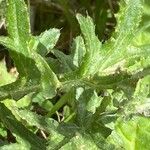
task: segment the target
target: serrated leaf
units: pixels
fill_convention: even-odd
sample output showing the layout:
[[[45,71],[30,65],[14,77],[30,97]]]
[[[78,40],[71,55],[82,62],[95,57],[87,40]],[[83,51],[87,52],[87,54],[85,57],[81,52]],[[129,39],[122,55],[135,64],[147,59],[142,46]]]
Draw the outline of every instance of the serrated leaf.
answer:
[[[28,122],[26,123],[31,126],[36,126],[36,127],[49,133],[51,133],[53,129],[53,133],[54,132],[54,130],[55,132],[58,125],[58,123],[54,120],[50,118],[48,118],[38,115],[35,113],[25,109],[24,110],[20,110],[14,109],[15,113],[17,113],[18,117],[19,117],[23,120]]]
[[[31,47],[29,42],[31,37],[29,29],[29,17],[28,15],[26,6],[23,0],[8,0],[7,15],[8,30],[10,38],[6,37],[2,37],[0,40],[0,43],[7,47],[9,50],[10,54],[13,59],[19,73],[19,81],[11,85],[6,86],[1,88],[0,92],[2,93],[1,99],[6,98],[14,98],[15,92],[17,96],[18,91],[22,92],[21,93],[19,97],[24,96],[27,92],[38,91],[32,88],[36,87],[43,90],[45,97],[50,97],[50,98],[54,96],[56,92],[56,88],[58,87],[59,82],[56,76],[50,68],[44,59],[34,51],[39,42],[36,42],[36,46]],[[19,83],[22,83],[22,77],[25,77],[25,80],[22,85],[19,85]],[[17,85],[17,89],[12,89],[16,86],[14,85]],[[27,90],[20,90],[22,87]],[[23,15],[23,18],[19,17]]]
[[[40,84],[37,84],[33,85],[31,81],[31,83],[26,83],[26,79],[25,79],[21,78],[23,79],[17,80],[17,81],[10,84],[5,85],[0,87],[0,100],[3,100],[8,98],[19,99],[26,95],[27,94],[33,92],[37,92],[42,88],[38,85]]]
[[[9,49],[10,54],[12,58],[13,59],[18,72],[19,72],[19,79],[15,82],[11,84],[1,87],[0,90],[1,99],[10,98],[19,98],[25,94],[32,91],[32,87],[34,88],[33,92],[39,83],[40,73],[33,60],[32,60],[30,52],[28,46],[27,46],[30,39],[30,36],[28,16],[27,9],[25,4],[24,1],[20,0],[19,1],[15,0],[8,0],[7,13],[7,20],[8,26],[7,24],[8,31],[10,38],[8,37],[1,37],[0,39],[0,43]],[[26,83],[27,80],[30,80],[30,83]],[[32,83],[31,82],[31,78],[32,80],[33,78]],[[22,16],[24,17],[22,19],[21,15]],[[33,83],[33,79],[34,81],[34,86]]]
[[[31,66],[35,73],[34,76],[38,76],[40,74],[37,69],[35,65],[35,63],[32,59],[31,55],[31,51],[28,46],[29,42],[31,38],[29,20],[29,16],[27,8],[25,2],[22,0],[7,0],[7,12],[6,16],[7,28],[10,39],[6,41],[7,43],[3,46],[5,46],[8,48],[9,48],[11,56],[14,61],[17,68],[20,76],[30,76],[34,73],[27,67]],[[10,44],[14,46],[9,46]],[[9,40],[11,39],[12,41]]]
[[[9,36],[13,41],[14,42],[12,42],[15,48],[14,47],[13,51],[10,51],[11,55],[14,61],[17,66],[16,66],[20,75],[27,76],[28,74],[29,68],[27,71],[27,66],[33,65],[32,60],[27,59],[24,57],[30,57],[30,52],[31,52],[28,47],[28,43],[29,43],[31,37],[30,33],[29,16],[25,2],[21,0],[8,0],[7,3],[7,14],[6,16],[7,28]],[[7,44],[6,47],[8,47],[9,48]]]
[[[125,58],[124,55],[128,55],[126,49],[129,44],[131,44],[132,40],[134,36],[137,31],[137,29],[141,20],[142,14],[142,10],[143,5],[142,0],[125,0],[125,2],[122,2],[121,5],[120,11],[118,14],[117,20],[117,24],[116,31],[114,35],[111,39],[111,43],[110,41],[106,43],[102,50],[104,53],[104,57],[101,62],[100,71],[101,71],[115,64]]]
[[[7,128],[19,138],[23,140],[22,141],[26,146],[30,146],[27,148],[36,149],[44,149],[42,150],[46,149],[45,141],[41,139],[35,135],[21,124],[20,122],[16,120],[14,116],[12,115],[10,110],[3,104],[1,102],[0,107],[0,113],[1,111],[0,116],[1,120]]]
[[[117,38],[116,43],[116,44],[120,44],[120,45],[132,39],[138,27],[141,20],[143,8],[143,1],[141,0],[125,0],[125,2],[122,2],[120,8],[121,6],[120,11],[117,15],[117,22],[116,33],[115,33]]]
[[[32,56],[31,53],[28,53],[28,54],[25,52],[25,55],[24,52],[25,51],[28,51],[29,50],[27,46],[25,49],[23,49],[19,46],[17,46],[14,44],[14,40],[10,39],[12,38],[1,36],[0,39],[0,44],[4,45],[7,49],[8,47],[11,56],[14,61],[16,67],[18,72],[19,72],[19,76],[23,76],[24,78],[24,76],[28,77],[33,75],[34,79],[35,78],[40,76],[40,73],[37,68],[35,64],[34,60],[32,60]],[[29,66],[32,68],[31,70],[29,67]],[[34,70],[34,72],[31,71]]]
[[[100,105],[101,102],[99,97],[98,97],[96,92],[90,89],[89,90],[85,90],[82,88],[78,88],[76,91],[76,99],[77,107],[76,105],[77,109],[77,114],[76,118],[79,126],[84,128],[88,128],[91,124],[93,120],[92,119],[92,115],[96,112],[96,108]]]
[[[67,137],[68,136],[71,134],[70,132],[66,130],[66,127],[61,127],[58,123],[58,122],[53,119],[49,118],[39,115],[34,112],[30,111],[26,109],[18,109],[17,102],[16,102],[13,100],[5,100],[4,102],[5,104],[11,111],[15,117],[15,118],[27,126],[34,127],[41,130],[50,135],[50,136],[47,137],[47,142],[48,140],[49,145],[52,149],[60,143],[58,142],[62,143],[61,142],[64,138],[64,133]],[[24,143],[23,139],[20,140]],[[19,137],[17,137],[18,139],[19,141]],[[65,130],[64,132],[62,131]],[[27,148],[28,150],[28,147]]]
[[[83,35],[85,41],[86,53],[84,57],[80,68],[79,71],[80,76],[87,76],[95,74],[98,70],[98,65],[101,58],[100,55],[101,46],[101,42],[99,41],[97,36],[95,34],[95,27],[92,20],[89,16],[85,17],[79,14],[77,14],[77,18],[80,25],[81,31]]]
[[[36,38],[39,40],[39,44],[37,48],[37,52],[43,56],[44,56],[50,52],[54,47],[55,46],[57,41],[58,41],[60,35],[60,31],[57,29],[53,28],[53,29],[46,30],[46,31]]]

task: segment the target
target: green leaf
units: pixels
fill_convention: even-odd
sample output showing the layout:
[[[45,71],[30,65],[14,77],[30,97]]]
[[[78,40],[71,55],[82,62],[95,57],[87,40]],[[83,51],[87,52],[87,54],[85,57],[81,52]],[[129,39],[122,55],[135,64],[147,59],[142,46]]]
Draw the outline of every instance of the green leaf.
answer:
[[[61,64],[61,67],[62,65],[64,69],[64,73],[70,72],[74,70],[75,68],[74,63],[73,65],[72,59],[70,55],[66,55],[62,52],[58,50],[54,49],[52,52],[57,58]]]
[[[99,149],[95,143],[94,142],[92,138],[87,134],[86,133],[82,135],[83,134],[77,133],[76,134],[71,140],[70,138],[70,142],[69,142],[60,148],[60,150],[65,150],[63,149],[67,150],[71,150],[69,149],[75,150],[79,150],[83,149],[94,150],[92,149],[96,150],[100,150]]]
[[[57,111],[64,105],[68,103],[73,99],[74,99],[74,90],[72,89],[70,89],[67,94],[66,92],[59,100],[52,108],[48,114],[47,113],[47,117],[51,117],[55,112],[56,114],[56,110]]]
[[[7,16],[6,14],[7,22],[7,28],[9,36],[13,39],[15,44],[20,47],[20,46],[24,49],[21,53],[28,54],[28,51],[26,50],[28,42],[29,42],[30,38],[30,33],[29,16],[28,11],[25,2],[22,0],[7,0]]]
[[[7,26],[9,37],[0,37],[0,44],[4,45],[9,51],[10,56],[13,60],[19,74],[18,80],[12,83],[8,82],[0,87],[0,100],[4,100],[0,105],[0,118],[3,125],[1,129],[6,128],[13,134],[17,142],[13,144],[3,143],[3,149],[12,149],[17,149],[16,146],[20,149],[42,149],[100,149],[109,150],[126,148],[130,150],[137,149],[148,149],[149,147],[149,118],[135,117],[135,115],[144,115],[149,117],[149,96],[150,92],[149,81],[150,68],[149,57],[150,47],[148,41],[149,37],[148,31],[138,27],[141,20],[143,3],[142,0],[125,0],[121,2],[120,9],[117,19],[117,26],[115,32],[110,40],[102,45],[95,33],[95,27],[92,19],[88,16],[85,17],[77,13],[77,19],[80,26],[82,35],[75,38],[72,47],[71,55],[67,55],[60,51],[53,49],[60,35],[60,31],[56,29],[50,29],[44,32],[39,36],[35,37],[30,35],[29,17],[26,5],[24,0],[7,0]],[[35,108],[32,102],[37,103],[49,113],[45,116],[38,115],[36,112],[32,112]],[[57,58],[54,59],[50,58],[49,65],[43,56],[50,52]],[[123,117],[128,118],[131,113],[133,117],[131,120],[125,121],[122,119],[116,119]],[[29,99],[22,99],[17,102],[15,100],[20,98],[25,95],[29,96]],[[38,138],[41,136],[37,130],[46,135],[44,139]],[[58,112],[59,122],[55,121],[55,112]],[[129,61],[128,67],[123,65]],[[2,129],[2,135],[5,136]],[[145,34],[139,33],[143,31]],[[46,106],[42,106],[44,102]],[[121,66],[121,69],[116,68]],[[57,74],[61,80],[58,79]],[[35,130],[36,134],[32,132]]]
[[[35,78],[39,78],[40,77],[40,73],[37,68],[35,64],[34,60],[32,60],[32,56],[31,54],[33,53],[24,54],[24,51],[29,51],[29,48],[27,47],[24,49],[23,50],[20,46],[16,46],[14,42],[15,41],[8,37],[1,36],[0,39],[0,44],[4,45],[7,49],[8,47],[11,56],[14,61],[16,67],[20,77],[24,76],[28,77],[30,76]],[[33,69],[34,71],[34,72],[32,71]],[[32,69],[29,68],[31,67]]]
[[[46,99],[54,97],[56,93],[56,89],[61,85],[57,77],[53,71],[51,69],[45,60],[40,55],[35,53],[34,58],[36,62],[36,64],[38,68],[41,73],[41,82],[42,92],[44,96]]]
[[[45,150],[46,148],[45,141],[41,139],[35,135],[30,131],[26,128],[18,121],[16,119],[12,114],[8,108],[3,104],[1,102],[0,107],[0,116],[1,120],[8,129],[13,133],[14,133],[15,136],[17,136],[17,138],[21,139],[20,143],[23,142],[22,144],[26,145],[27,147],[28,145],[28,148],[40,150],[41,149]]]
[[[107,68],[119,62],[124,59],[125,59],[124,55],[128,55],[128,54],[126,50],[128,45],[131,44],[132,40],[134,36],[137,31],[137,29],[141,20],[143,8],[143,4],[142,0],[125,0],[125,2],[122,2],[120,8],[121,6],[120,11],[117,16],[117,24],[116,31],[114,35],[111,39],[111,41],[109,41],[104,45],[102,50],[104,54],[104,57],[101,62],[100,71],[102,71]]]
[[[22,79],[24,78],[17,80],[17,81],[10,84],[5,85],[0,87],[0,100],[3,100],[8,98],[19,99],[26,95],[27,94],[33,92],[38,92],[41,88],[39,84],[32,84],[32,82],[28,83],[26,83],[26,79]]]
[[[119,135],[119,136],[123,142],[123,147],[127,150],[145,150],[149,149],[150,145],[148,141],[149,141],[150,137],[149,131],[150,127],[150,122],[149,118],[135,117],[133,119],[129,121],[119,120],[118,121],[116,124],[116,131]]]
[[[13,114],[17,119],[18,120],[24,124],[24,125],[36,128],[38,130],[40,130],[50,135],[46,137],[49,139],[47,140],[49,144],[50,148],[53,148],[57,146],[64,139],[64,135],[66,135],[68,138],[70,134],[72,135],[71,131],[69,130],[68,132],[69,127],[68,130],[65,125],[64,128],[61,124],[61,127],[56,120],[39,115],[34,112],[30,111],[26,109],[23,109],[21,110],[17,108],[18,103],[13,100],[5,100],[4,102],[6,106],[10,109]]]
[[[3,124],[2,123],[1,121],[0,126],[0,136],[2,137],[6,137],[7,136],[7,132]],[[1,142],[0,147],[2,144]]]
[[[83,58],[86,52],[86,50],[83,38],[80,36],[79,36],[75,38],[72,45],[73,57],[73,63],[76,67],[80,67],[83,60]]]
[[[61,66],[61,65],[58,59],[50,58],[52,57],[48,57],[47,56],[46,61],[55,74],[59,74],[64,73],[64,70],[66,70],[62,68],[66,66]]]
[[[14,61],[16,67],[19,73],[19,76],[26,76],[26,77],[30,76],[39,77],[40,75],[40,74],[36,66],[35,67],[35,62],[32,60],[31,51],[28,46],[30,40],[29,21],[29,17],[27,9],[25,4],[23,0],[18,0],[20,1],[14,0],[8,0],[6,20],[7,24],[8,33],[10,38],[6,37],[0,37],[0,44],[1,44],[8,48],[11,56]],[[34,75],[32,71],[32,70],[34,70]],[[29,66],[33,69],[28,68]]]
[[[144,114],[145,116],[149,116],[150,114],[149,104],[150,84],[150,76],[145,76],[144,78],[139,80],[136,87],[133,97],[133,105],[135,105],[135,111],[140,114]]]
[[[99,149],[104,150],[114,150],[115,149],[114,145],[107,141],[106,138],[105,139],[102,135],[98,130],[96,133],[92,132],[94,133],[90,133],[90,135],[93,140]],[[98,126],[99,130],[100,128],[102,132],[103,129],[103,132],[107,132],[107,128],[105,128],[102,126]]]
[[[32,99],[31,100],[32,94],[33,93],[29,94],[20,99],[15,103],[17,103],[17,107],[20,108],[27,108],[31,105]]]
[[[60,85],[58,80],[56,76],[43,58],[34,51],[37,47],[39,43],[40,42],[36,42],[32,48],[29,42],[31,42],[32,41],[29,29],[29,17],[28,15],[26,6],[23,0],[18,1],[16,0],[8,0],[7,15],[8,31],[10,38],[6,37],[1,37],[0,39],[0,43],[4,45],[5,47],[9,48],[10,54],[14,61],[16,67],[19,73],[19,81],[15,81],[17,82],[12,84],[1,87],[0,93],[2,94],[1,99],[8,98],[14,98],[13,94],[14,95],[18,95],[20,91],[20,93],[21,93],[19,97],[24,96],[24,94],[28,94],[30,92],[36,91],[37,93],[37,89],[42,89],[42,91],[45,97],[52,98],[56,93],[56,88]],[[16,86],[14,85],[17,85],[17,89],[12,89]],[[22,82],[22,77],[25,77],[23,81]],[[22,84],[20,86],[20,83],[24,83]],[[24,88],[21,90],[19,89]],[[41,41],[42,43],[42,38]]]
[[[150,45],[146,44],[145,45],[137,46],[139,47],[129,46],[127,50],[128,55],[125,54],[126,58],[127,56],[126,60],[133,58],[133,59],[136,58],[140,58],[138,57],[144,58],[148,58],[149,56],[148,55],[150,51]]]
[[[13,45],[13,40],[11,38],[3,36],[0,36],[0,44],[8,48],[8,49],[12,49],[10,50],[16,51],[16,48],[14,44]]]
[[[51,134],[52,133],[55,131],[56,131],[56,129],[58,125],[58,124],[54,119],[48,118],[38,115],[35,113],[25,109],[21,110],[17,109],[13,109],[13,105],[12,107],[11,105],[12,108],[11,108],[22,121],[23,123],[23,121],[27,122],[28,125],[32,126],[36,126],[37,128],[47,132]]]
[[[19,150],[28,150],[28,148],[23,145],[17,143],[13,144],[15,143],[11,144],[7,144],[3,146],[0,146],[0,149],[3,150],[14,150],[12,149]]]
[[[98,97],[96,92],[90,89],[86,90],[82,88],[77,88],[76,93],[77,113],[77,122],[79,126],[85,128],[89,128],[93,120],[92,119],[93,115],[96,111],[96,108],[100,105],[101,101],[99,97]]]
[[[47,30],[39,36],[38,35],[37,40],[39,40],[39,44],[37,48],[37,52],[43,56],[44,56],[50,52],[54,47],[56,44],[58,40],[60,35],[60,31],[57,29],[54,28],[52,29]]]
[[[14,75],[10,73],[8,73],[6,66],[6,64],[4,60],[3,60],[1,61],[0,62],[0,86],[8,84],[15,81],[16,79],[15,75]]]
[[[141,26],[145,26],[146,25],[147,26],[148,25],[147,29],[146,27],[146,31],[148,31],[149,33],[150,29],[150,25],[149,27],[150,23],[150,20],[149,22],[150,18],[150,14],[149,9],[150,9],[150,5],[148,0],[145,0],[144,3],[144,14],[142,18],[142,21]]]
[[[98,69],[99,62],[101,58],[100,53],[101,47],[101,43],[98,39],[98,38],[95,34],[95,27],[92,20],[89,16],[85,17],[79,14],[77,14],[77,18],[80,25],[81,31],[83,35],[85,43],[86,51],[86,53],[84,57],[80,68],[79,71],[80,76],[83,76],[81,77],[92,75],[94,74],[98,71],[99,67]]]
[[[115,32],[115,37],[118,37],[115,39],[117,39],[115,43],[120,45],[124,43],[126,43],[126,44],[133,38],[134,34],[137,30],[138,27],[141,20],[143,9],[143,1],[141,0],[125,0],[125,2],[122,2],[120,6],[120,11],[117,15],[117,26]]]
[[[10,49],[10,54],[15,63],[16,66],[20,76],[31,76],[33,73],[30,68],[27,67],[31,66],[34,71],[34,75],[32,76],[39,76],[40,73],[38,71],[35,65],[35,62],[30,58],[32,58],[31,51],[28,46],[29,43],[31,38],[30,30],[29,17],[28,11],[25,2],[22,0],[7,0],[7,12],[6,16],[7,28],[9,36],[12,41],[9,42],[9,39],[8,42],[3,46],[5,46]],[[13,47],[8,46],[11,44]]]
[[[148,32],[144,32],[142,29],[136,36],[133,41],[133,44],[137,46],[145,45],[150,44],[150,33]]]
[[[90,133],[86,132],[80,128],[75,125],[71,124],[61,124],[59,128],[57,129],[67,138],[65,138],[59,143],[53,146],[51,142],[48,147],[49,150],[54,149],[62,149],[60,150],[67,149],[73,149],[77,150],[82,148],[85,149],[101,149],[105,150],[110,149],[108,150],[113,150],[114,147],[110,144],[106,142],[102,135],[97,132],[98,133]]]
[[[144,77],[144,78],[139,80],[138,82],[133,96],[136,100],[142,102],[140,103],[144,102],[144,99],[147,98],[148,94],[149,96],[150,90],[150,76],[148,76]]]

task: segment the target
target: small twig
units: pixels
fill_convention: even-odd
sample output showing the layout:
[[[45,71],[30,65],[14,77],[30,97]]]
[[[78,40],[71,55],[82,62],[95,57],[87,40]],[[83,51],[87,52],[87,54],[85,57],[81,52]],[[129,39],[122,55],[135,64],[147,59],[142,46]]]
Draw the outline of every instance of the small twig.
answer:
[[[3,19],[0,24],[0,30],[5,24],[5,20]]]
[[[56,113],[58,118],[58,122],[61,122],[60,116],[57,110]]]
[[[41,133],[45,140],[46,138],[47,140],[47,137],[44,132],[45,131],[40,130]]]

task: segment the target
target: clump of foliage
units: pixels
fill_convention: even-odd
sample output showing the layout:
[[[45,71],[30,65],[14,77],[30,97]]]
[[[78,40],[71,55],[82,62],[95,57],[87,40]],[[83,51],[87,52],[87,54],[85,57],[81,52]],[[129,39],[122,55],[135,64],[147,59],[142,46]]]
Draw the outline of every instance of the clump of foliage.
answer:
[[[8,36],[0,36],[0,43],[8,49],[17,69],[19,76],[16,77],[12,74],[8,73],[5,66],[5,61],[0,63],[1,68],[0,81],[0,118],[1,122],[0,127],[0,134],[1,138],[0,149],[8,149],[43,150],[48,149],[52,150],[79,149],[86,149],[90,150],[102,149],[107,150],[112,149],[143,150],[147,150],[150,146],[149,142],[150,138],[149,130],[150,126],[149,118],[150,82],[150,60],[149,56],[150,50],[150,34],[147,30],[148,24],[144,25],[140,25],[142,17],[144,4],[142,0],[125,0],[120,2],[120,10],[116,16],[117,20],[117,25],[111,38],[103,44],[99,40],[95,33],[95,27],[92,20],[89,16],[85,17],[79,14],[76,15],[81,31],[82,35],[77,36],[74,40],[71,47],[71,53],[67,55],[60,51],[54,48],[60,36],[60,31],[54,28],[46,31],[37,36],[31,35],[29,21],[29,16],[26,5],[23,0],[8,0],[6,17]],[[36,110],[36,105],[40,106],[40,110]],[[11,135],[11,139],[6,139],[7,135]],[[48,58],[46,54],[50,54]]]

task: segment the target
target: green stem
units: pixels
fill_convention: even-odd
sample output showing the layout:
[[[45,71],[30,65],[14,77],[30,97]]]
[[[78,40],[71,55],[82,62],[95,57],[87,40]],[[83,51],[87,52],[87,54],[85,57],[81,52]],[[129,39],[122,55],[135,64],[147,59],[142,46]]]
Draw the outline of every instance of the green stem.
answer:
[[[68,117],[63,121],[66,123],[70,121],[76,114],[74,111],[73,113],[68,116],[70,117]]]
[[[69,95],[70,95],[69,91],[68,93],[64,94],[59,100],[53,107],[47,115],[47,117],[51,117],[52,115],[56,113],[56,111],[58,111],[61,107],[67,103]]]

